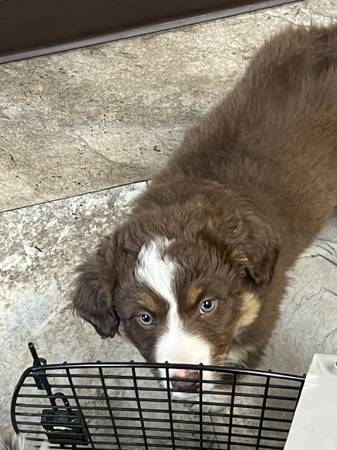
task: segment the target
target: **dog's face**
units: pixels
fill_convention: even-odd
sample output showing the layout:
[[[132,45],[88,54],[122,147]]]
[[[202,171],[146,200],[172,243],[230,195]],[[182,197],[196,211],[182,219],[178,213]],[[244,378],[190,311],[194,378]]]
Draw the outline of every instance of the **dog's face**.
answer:
[[[156,236],[141,247],[131,277],[116,290],[116,310],[123,324],[124,331],[148,361],[199,364],[213,364],[223,362],[229,351],[232,339],[242,326],[247,325],[256,318],[260,307],[260,302],[253,289],[247,287],[241,282],[240,277],[218,253],[216,248],[209,247],[203,240],[192,242],[169,240],[165,237]]]
[[[132,218],[110,238],[103,241],[93,258],[81,266],[74,297],[74,305],[79,314],[91,323],[102,337],[113,337],[118,330],[132,342],[148,362],[163,362],[212,365],[223,364],[231,360],[231,346],[242,330],[256,320],[263,303],[261,288],[270,282],[278,254],[278,240],[272,228],[261,217],[250,212],[239,213],[229,208],[217,210],[202,207],[199,211],[194,202],[193,213],[185,205],[179,213],[172,211],[160,216],[148,214]]]

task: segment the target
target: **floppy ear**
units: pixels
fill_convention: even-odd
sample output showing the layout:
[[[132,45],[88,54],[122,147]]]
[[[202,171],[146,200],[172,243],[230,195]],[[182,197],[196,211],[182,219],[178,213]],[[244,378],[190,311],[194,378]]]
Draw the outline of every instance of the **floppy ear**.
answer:
[[[235,240],[234,248],[231,252],[230,257],[234,264],[240,265],[245,271],[249,279],[258,286],[268,285],[271,282],[278,257],[280,248],[279,236],[272,226],[263,217],[253,214],[244,217],[238,229],[238,234]]]
[[[73,295],[73,306],[78,315],[92,324],[100,336],[104,338],[110,337],[114,337],[118,329],[119,320],[113,306],[113,292],[117,283],[116,250],[114,243],[111,239],[105,239],[98,249],[95,255],[77,268],[78,275],[75,283],[75,287]]]

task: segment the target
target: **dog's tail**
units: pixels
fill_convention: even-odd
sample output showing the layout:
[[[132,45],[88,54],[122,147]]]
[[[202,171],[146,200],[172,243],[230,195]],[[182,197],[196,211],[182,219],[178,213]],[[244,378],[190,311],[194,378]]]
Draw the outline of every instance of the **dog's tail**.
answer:
[[[5,434],[2,436],[0,436],[0,450],[37,450],[37,446],[28,440],[24,436],[13,433],[11,434]],[[48,442],[42,442],[39,447],[38,450],[49,450]]]

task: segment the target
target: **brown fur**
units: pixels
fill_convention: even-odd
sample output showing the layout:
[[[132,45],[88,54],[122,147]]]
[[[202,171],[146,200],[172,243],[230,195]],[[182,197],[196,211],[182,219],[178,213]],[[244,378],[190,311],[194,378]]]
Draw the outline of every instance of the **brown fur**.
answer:
[[[199,287],[195,285],[193,285],[188,289],[186,299],[186,305],[192,306],[192,307],[202,300],[202,289]]]
[[[221,103],[208,113],[200,124],[187,132],[183,141],[166,166],[155,178],[145,193],[137,200],[129,217],[111,236],[103,241],[93,259],[81,266],[74,297],[74,306],[80,315],[91,322],[103,337],[113,337],[121,321],[124,331],[148,360],[152,360],[154,343],[165,327],[165,308],[158,316],[155,326],[142,328],[133,319],[141,311],[137,299],[144,298],[144,288],[134,279],[134,268],[140,247],[158,234],[174,241],[167,251],[182,267],[175,282],[180,314],[188,330],[212,342],[213,362],[225,363],[232,349],[244,357],[243,364],[254,366],[258,361],[277,321],[280,303],[286,287],[286,273],[294,264],[298,256],[313,240],[337,204],[337,25],[326,28],[317,27],[288,29],[265,44],[252,60],[243,76]],[[208,316],[201,316],[193,303],[196,292],[217,298],[217,308]]]

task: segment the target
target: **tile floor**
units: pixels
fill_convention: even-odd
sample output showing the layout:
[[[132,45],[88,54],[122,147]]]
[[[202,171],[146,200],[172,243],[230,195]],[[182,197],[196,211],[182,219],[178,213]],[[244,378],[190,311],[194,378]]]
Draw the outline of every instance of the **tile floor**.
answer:
[[[106,189],[119,184],[148,178],[161,166],[181,137],[184,128],[194,123],[212,103],[230,87],[236,77],[241,73],[253,50],[272,32],[290,23],[328,22],[337,18],[337,0],[311,0],[252,14],[221,20],[174,31],[7,65],[0,66],[0,251],[0,379],[0,424],[8,424],[9,400],[15,383],[23,369],[31,363],[26,344],[32,339],[42,355],[53,361],[140,358],[131,347],[117,338],[112,341],[102,341],[90,326],[73,317],[69,303],[70,287],[74,267],[85,253],[91,251],[102,234],[109,233],[117,222],[123,218],[133,198],[147,186],[144,182]],[[298,261],[282,311],[282,318],[270,344],[263,364],[263,368],[300,373],[304,372],[314,352],[337,352],[337,215],[335,215],[312,247]]]

